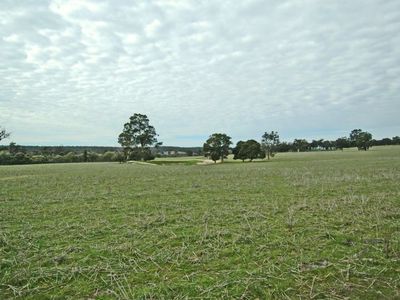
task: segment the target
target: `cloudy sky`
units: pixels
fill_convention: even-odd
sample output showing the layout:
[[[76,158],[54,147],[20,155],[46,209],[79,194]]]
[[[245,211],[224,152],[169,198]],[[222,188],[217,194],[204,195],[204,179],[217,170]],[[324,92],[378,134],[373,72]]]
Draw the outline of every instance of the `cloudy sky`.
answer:
[[[278,130],[282,139],[305,138],[334,138],[345,135],[355,127],[373,132],[375,138],[400,135],[400,0],[394,0],[169,0],[0,0],[0,125],[12,132],[12,140],[20,144],[59,145],[116,145],[118,135],[129,116],[136,112],[147,114],[165,145],[198,146],[212,132],[228,133],[235,140],[252,138],[259,139],[264,131]]]

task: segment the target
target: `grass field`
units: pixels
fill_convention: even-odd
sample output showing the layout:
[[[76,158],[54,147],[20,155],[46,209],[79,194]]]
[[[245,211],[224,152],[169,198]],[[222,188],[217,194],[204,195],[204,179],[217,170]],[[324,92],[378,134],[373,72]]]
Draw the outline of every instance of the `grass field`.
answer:
[[[200,165],[185,163],[153,165],[106,163],[0,166],[0,299],[19,297],[31,299],[61,298],[86,299],[149,299],[220,298],[265,299],[272,298],[387,299],[400,298],[400,147],[376,147],[366,152],[354,151],[280,154],[270,162],[235,163]]]

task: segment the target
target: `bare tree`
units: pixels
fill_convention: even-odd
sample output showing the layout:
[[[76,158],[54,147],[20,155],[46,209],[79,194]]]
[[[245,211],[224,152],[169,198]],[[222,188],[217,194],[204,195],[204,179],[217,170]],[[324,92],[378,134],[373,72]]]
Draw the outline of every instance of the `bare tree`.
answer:
[[[0,127],[0,141],[9,137],[10,135],[11,134],[7,132],[6,129],[4,129]]]

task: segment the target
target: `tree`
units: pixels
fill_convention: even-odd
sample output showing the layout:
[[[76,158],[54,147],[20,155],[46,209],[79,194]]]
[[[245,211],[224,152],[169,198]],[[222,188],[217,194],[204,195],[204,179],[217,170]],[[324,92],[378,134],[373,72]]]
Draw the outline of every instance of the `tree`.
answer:
[[[22,147],[18,145],[14,142],[11,142],[9,145],[9,153],[14,155],[18,153],[18,152],[22,152],[24,151],[20,148]]]
[[[0,127],[0,141],[9,137],[10,135],[10,133],[9,133],[4,129]]]
[[[342,138],[338,138],[335,142],[336,144],[336,148],[342,150],[343,152],[343,148],[345,148],[349,147],[350,143],[347,137],[340,137]]]
[[[361,132],[358,136],[356,141],[356,145],[358,149],[359,150],[363,150],[365,151],[369,149],[371,145],[372,135],[371,133],[367,132]]]
[[[244,147],[246,142],[242,141],[238,141],[240,142],[237,142],[236,147],[232,150],[234,156],[233,159],[235,160],[239,159],[243,161],[247,158],[246,154],[244,150]]]
[[[234,159],[240,159],[243,161],[246,159],[252,160],[258,158],[265,158],[265,153],[261,148],[261,144],[254,140],[249,140],[245,142],[243,141],[239,141],[234,149],[233,148]]]
[[[83,153],[83,160],[84,162],[88,162],[88,151],[85,149]]]
[[[317,150],[319,148],[319,144],[320,146],[319,140],[314,140],[314,138],[310,144],[311,149],[313,150]]]
[[[279,137],[278,132],[271,131],[269,134],[269,132],[265,132],[262,137],[262,148],[264,149],[265,153],[268,158],[269,161],[270,157],[274,157],[274,156],[277,151],[279,143]]]
[[[331,150],[333,146],[333,143],[331,141],[327,140],[323,140],[322,145],[323,148],[327,151],[327,150]]]
[[[151,155],[150,147],[152,146],[159,147],[162,143],[158,142],[157,137],[158,136],[153,126],[149,124],[149,120],[147,116],[139,113],[136,113],[128,119],[130,121],[124,124],[124,128],[122,132],[118,138],[118,142],[123,148],[124,153],[126,159],[141,160],[147,160],[154,159],[154,155]]]
[[[203,149],[205,156],[210,158],[215,162],[220,159],[222,163],[229,153],[229,147],[232,143],[231,141],[231,137],[227,136],[226,134],[218,133],[213,133],[207,140],[203,145]]]
[[[394,136],[392,139],[392,144],[395,145],[400,145],[400,137],[398,136]]]
[[[302,139],[295,139],[293,142],[293,146],[296,151],[299,152],[306,151],[309,145],[307,141],[308,140]]]
[[[350,140],[352,144],[352,146],[356,146],[359,150],[363,150],[365,151],[369,149],[371,145],[372,138],[372,134],[368,132],[365,131],[365,132],[360,129],[355,129],[351,131],[350,136]]]
[[[361,129],[353,129],[350,134],[349,137],[351,147],[356,147],[356,142],[357,138],[362,131]]]

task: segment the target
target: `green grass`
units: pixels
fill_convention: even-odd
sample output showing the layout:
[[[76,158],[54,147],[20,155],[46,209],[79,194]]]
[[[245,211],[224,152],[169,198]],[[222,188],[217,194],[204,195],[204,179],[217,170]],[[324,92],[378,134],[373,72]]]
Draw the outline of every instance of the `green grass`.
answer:
[[[177,164],[150,165],[107,163],[0,166],[0,299],[17,298],[40,299],[53,298],[94,299],[123,298],[128,299],[241,298],[245,299],[264,298],[394,299],[400,296],[400,147],[376,147],[367,152],[349,151],[279,154],[270,162],[234,163],[205,165]]]

